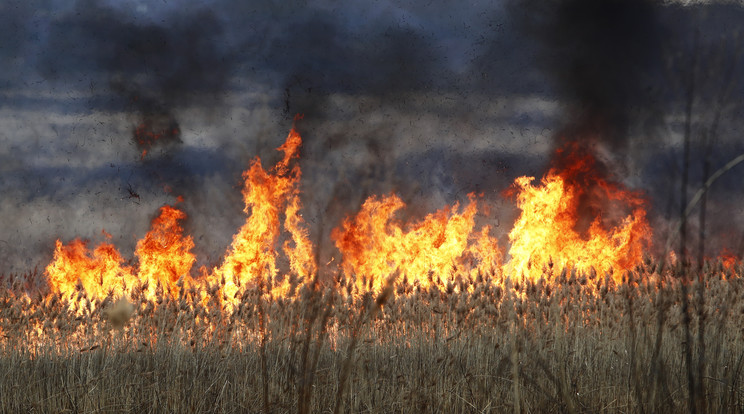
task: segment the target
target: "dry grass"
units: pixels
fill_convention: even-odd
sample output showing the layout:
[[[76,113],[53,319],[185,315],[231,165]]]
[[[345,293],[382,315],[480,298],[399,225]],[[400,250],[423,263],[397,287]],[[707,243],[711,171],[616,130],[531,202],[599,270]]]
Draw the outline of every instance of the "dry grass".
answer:
[[[703,398],[696,402],[701,412],[740,412],[744,407],[744,299],[744,269],[723,269],[719,264],[705,268],[705,302],[690,299],[692,332],[685,332],[681,302],[682,287],[673,270],[658,274],[659,265],[648,262],[625,276],[628,282],[616,287],[604,277],[546,273],[546,279],[536,283],[501,283],[463,278],[440,289],[423,289],[391,283],[386,291],[345,293],[348,281],[340,279],[326,285],[311,283],[298,286],[290,298],[271,298],[261,287],[245,290],[235,313],[222,312],[215,288],[207,301],[197,300],[198,292],[186,291],[177,298],[162,296],[153,302],[131,297],[132,308],[111,298],[91,303],[81,291],[73,303],[27,296],[18,285],[0,289],[0,411],[7,412],[428,412],[454,413],[519,412],[678,412],[690,410],[683,340],[691,336],[697,384]],[[703,343],[698,340],[698,320],[705,320]],[[685,291],[697,292],[695,284]]]

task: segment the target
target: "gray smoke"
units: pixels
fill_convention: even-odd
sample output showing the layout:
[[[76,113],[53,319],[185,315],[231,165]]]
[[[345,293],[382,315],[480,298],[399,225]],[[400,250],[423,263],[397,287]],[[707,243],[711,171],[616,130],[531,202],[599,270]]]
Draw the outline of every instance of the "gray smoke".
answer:
[[[496,225],[503,244],[516,211],[500,194],[519,175],[541,176],[560,137],[595,136],[606,149],[608,164],[625,172],[623,182],[651,193],[655,216],[664,218],[670,185],[678,172],[678,147],[684,80],[693,50],[689,34],[700,28],[700,50],[719,50],[701,57],[700,62],[731,62],[737,54],[736,23],[744,14],[738,5],[710,5],[697,8],[632,1],[482,1],[465,8],[414,0],[401,3],[352,2],[250,1],[229,0],[170,2],[83,0],[71,3],[38,0],[34,2],[9,1],[0,5],[0,100],[0,192],[0,256],[7,258],[5,272],[21,272],[48,262],[56,237],[66,241],[78,236],[98,241],[103,227],[127,258],[161,205],[183,195],[187,232],[195,237],[200,264],[216,264],[242,222],[241,173],[257,155],[269,169],[297,113],[305,115],[296,125],[304,139],[302,153],[304,216],[315,240],[324,240],[345,215],[353,214],[367,196],[396,192],[411,206],[400,218],[413,220],[477,191],[493,206],[492,215],[478,218]],[[743,148],[736,138],[736,107],[728,105],[722,116],[713,153],[714,164]],[[718,95],[715,81],[726,76],[704,76],[701,64],[698,108],[714,108]],[[710,208],[734,208],[741,191],[733,180],[720,183],[721,188]],[[735,83],[728,101],[744,96],[740,83]],[[710,124],[701,112],[697,131]],[[332,245],[322,247],[326,259],[333,254]],[[742,66],[735,64],[731,72],[737,80]],[[744,214],[737,210],[732,219],[741,221]]]
[[[148,150],[152,147],[180,142],[180,126],[173,112],[196,104],[204,108],[218,104],[226,90],[234,63],[232,52],[224,47],[224,35],[221,23],[210,9],[202,9],[175,12],[160,21],[139,21],[132,15],[95,0],[79,0],[71,11],[50,22],[48,38],[39,66],[43,77],[68,83],[73,79],[85,79],[91,90],[115,96],[111,103],[113,108],[133,113],[137,120],[132,132],[132,137],[139,150]]]

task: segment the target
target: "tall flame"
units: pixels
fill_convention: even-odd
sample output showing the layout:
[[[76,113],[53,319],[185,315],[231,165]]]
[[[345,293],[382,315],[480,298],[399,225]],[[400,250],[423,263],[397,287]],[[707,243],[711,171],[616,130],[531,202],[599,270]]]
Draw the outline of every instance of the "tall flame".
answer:
[[[286,214],[285,226],[292,236],[294,248],[287,242],[284,247],[291,259],[292,269],[305,276],[314,271],[315,267],[312,255],[313,248],[307,237],[307,233],[302,227],[303,222],[299,214],[298,188],[301,173],[298,165],[290,169],[289,164],[292,159],[298,157],[299,148],[302,142],[300,135],[292,128],[285,143],[276,150],[284,152],[284,157],[268,173],[261,165],[261,160],[257,157],[243,176],[245,183],[243,194],[245,205],[244,211],[249,217],[234,238],[222,265],[214,269],[212,276],[213,280],[220,281],[224,279],[223,296],[230,302],[242,287],[251,284],[265,284],[273,288],[281,287],[272,283],[278,272],[276,262],[278,253],[275,248],[280,235],[281,225],[280,213]]]
[[[625,190],[620,185],[608,182],[599,176],[592,156],[573,147],[570,154],[561,154],[569,164],[561,172],[553,168],[537,185],[533,185],[534,178],[525,176],[515,179],[515,185],[518,191],[517,205],[521,213],[509,235],[511,246],[509,252],[510,260],[504,272],[513,276],[522,276],[535,280],[541,277],[543,266],[550,263],[558,269],[569,268],[581,272],[589,272],[593,269],[600,274],[610,273],[617,283],[622,280],[622,271],[630,269],[642,260],[644,250],[650,244],[651,234],[642,200],[639,196]],[[580,224],[593,214],[587,230],[582,232]],[[630,214],[621,215],[630,209]]]
[[[196,259],[192,251],[194,244],[192,236],[184,236],[180,222],[186,218],[186,213],[170,205],[161,207],[159,216],[152,220],[150,231],[137,243],[135,254],[139,261],[136,270],[124,264],[124,260],[113,245],[104,242],[90,252],[85,241],[77,239],[66,245],[57,240],[53,261],[45,269],[52,292],[71,298],[81,288],[92,298],[102,299],[110,293],[117,297],[129,294],[135,286],[142,286],[144,294],[150,299],[155,298],[158,287],[174,297],[181,288],[208,283],[221,286],[222,296],[231,304],[242,287],[262,283],[278,292],[286,291],[288,278],[279,283],[274,281],[278,272],[276,263],[277,255],[276,246],[281,235],[282,215],[285,230],[289,234],[283,248],[290,262],[290,271],[303,279],[317,271],[313,254],[314,249],[300,213],[299,184],[301,173],[299,166],[290,167],[291,160],[297,158],[302,141],[300,135],[292,128],[284,144],[277,149],[285,155],[270,171],[264,170],[258,157],[252,162],[250,168],[242,174],[245,181],[243,196],[248,219],[235,236],[222,264],[211,272],[202,269],[202,279],[194,279],[190,273]]]
[[[430,214],[420,220],[405,223],[396,216],[407,206],[396,194],[367,198],[356,215],[347,218],[330,233],[341,255],[341,270],[354,279],[357,292],[381,291],[395,274],[395,286],[471,289],[475,280],[498,284],[501,277],[524,277],[535,280],[543,276],[545,266],[609,274],[620,283],[624,271],[639,263],[651,237],[642,198],[618,184],[605,179],[590,152],[573,145],[559,150],[557,159],[562,165],[549,171],[538,184],[533,177],[520,177],[515,180],[514,190],[520,214],[508,236],[510,244],[508,262],[502,265],[502,254],[489,226],[476,226],[479,205],[473,193],[464,207],[457,203]],[[53,293],[70,298],[82,291],[91,299],[130,295],[136,286],[149,299],[155,299],[159,290],[175,297],[183,288],[196,287],[204,298],[208,291],[219,291],[220,301],[226,309],[233,309],[247,287],[259,287],[264,294],[285,295],[293,284],[307,279],[318,273],[313,245],[301,214],[300,187],[301,169],[292,161],[297,159],[302,139],[293,127],[284,144],[277,148],[284,156],[269,170],[265,170],[257,156],[243,174],[246,221],[235,235],[222,262],[210,270],[202,266],[199,278],[192,276],[194,240],[185,234],[181,224],[187,214],[173,206],[162,206],[148,233],[136,245],[134,267],[127,264],[113,245],[104,241],[91,251],[84,241],[77,239],[66,245],[57,240],[53,261],[45,269]],[[286,260],[285,265],[276,263],[282,251]],[[458,278],[469,278],[469,284],[457,284]],[[279,275],[280,268],[286,268],[288,275]]]

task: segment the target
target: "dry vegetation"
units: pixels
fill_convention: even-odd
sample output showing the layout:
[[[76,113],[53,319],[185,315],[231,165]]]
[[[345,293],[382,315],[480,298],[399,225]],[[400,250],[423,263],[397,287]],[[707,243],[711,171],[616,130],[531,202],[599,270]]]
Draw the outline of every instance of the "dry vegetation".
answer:
[[[647,262],[626,275],[626,283],[616,286],[609,278],[548,271],[540,283],[493,283],[486,277],[459,279],[458,283],[426,290],[392,281],[381,293],[357,292],[350,281],[341,279],[325,285],[311,282],[296,287],[287,297],[271,297],[264,285],[244,290],[239,307],[232,313],[222,311],[217,285],[204,300],[193,290],[182,290],[180,297],[160,295],[155,303],[135,295],[129,304],[111,299],[90,302],[82,290],[71,304],[52,297],[30,297],[19,283],[0,290],[0,412],[464,412],[679,412],[740,412],[744,407],[744,390],[741,383],[744,364],[744,269],[710,265],[704,269],[704,286],[696,281],[683,290],[678,269],[664,270],[658,264]],[[692,352],[695,397],[690,398],[685,350]],[[690,291],[690,324],[684,322],[681,292]]]

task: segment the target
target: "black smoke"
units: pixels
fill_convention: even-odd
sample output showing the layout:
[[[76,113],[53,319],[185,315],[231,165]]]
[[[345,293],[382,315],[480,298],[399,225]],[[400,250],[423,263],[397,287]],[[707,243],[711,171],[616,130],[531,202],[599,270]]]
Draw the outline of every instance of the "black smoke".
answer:
[[[154,146],[168,145],[180,142],[180,126],[175,114],[178,110],[195,105],[205,108],[219,104],[228,87],[234,64],[233,51],[226,48],[222,24],[210,9],[198,9],[173,13],[158,21],[140,21],[132,15],[94,0],[79,0],[70,12],[53,20],[50,25],[47,45],[40,63],[41,71],[47,78],[68,83],[75,80],[88,83],[92,90],[111,94],[116,97],[111,104],[113,108],[127,111],[134,116],[132,138],[138,149],[144,153]]]
[[[563,120],[552,137],[557,151],[550,164],[551,168],[565,169],[572,160],[569,154],[585,152],[597,158],[595,173],[606,180],[623,181],[630,178],[654,196],[648,199],[656,205],[652,217],[666,217],[655,222],[655,229],[663,229],[662,221],[674,222],[678,217],[672,212],[679,211],[680,176],[690,174],[690,193],[695,192],[705,179],[701,165],[721,166],[743,149],[732,130],[736,130],[743,85],[742,34],[734,22],[741,19],[744,10],[740,5],[722,2],[684,6],[677,3],[646,0],[565,0],[543,1],[518,0],[512,3],[512,11],[523,33],[535,43],[535,61],[562,107]],[[607,213],[591,195],[596,188],[583,177],[576,177],[584,190],[580,208],[590,219]],[[741,194],[736,186],[720,182],[723,192],[710,194],[709,211],[730,209],[730,194]],[[720,230],[721,224],[714,218],[708,221],[709,234],[719,235],[708,242],[715,250],[720,239],[733,237]],[[688,133],[693,151],[690,167],[684,167],[679,147]]]
[[[524,30],[537,39],[537,62],[566,108],[565,126],[556,136],[559,141],[596,140],[609,146],[614,151],[626,150],[632,126],[645,125],[652,132],[659,124],[662,70],[664,61],[663,38],[664,32],[658,15],[660,4],[650,0],[571,0],[535,1],[528,0],[515,3],[514,8],[523,23]]]
[[[240,199],[241,173],[258,154],[267,168],[278,160],[276,151],[297,113],[306,115],[297,125],[304,141],[301,158],[304,211],[314,238],[323,240],[344,215],[353,214],[367,196],[394,192],[407,202],[413,219],[458,200],[464,201],[470,191],[483,192],[509,231],[514,204],[499,195],[519,175],[541,176],[550,166],[551,152],[570,139],[603,148],[601,166],[649,192],[665,212],[667,193],[679,171],[679,115],[694,48],[691,33],[699,32],[700,65],[696,116],[718,99],[721,77],[703,67],[721,66],[734,79],[741,78],[741,48],[736,35],[743,14],[741,6],[708,4],[697,7],[629,0],[509,0],[502,2],[475,1],[470,7],[418,0],[399,2],[332,2],[219,0],[171,2],[88,0],[69,2],[11,0],[0,4],[0,94],[1,139],[9,144],[0,150],[0,191],[7,195],[0,204],[0,226],[23,243],[0,243],[0,254],[29,261],[38,252],[50,253],[55,238],[98,235],[102,227],[129,245],[146,231],[150,217],[162,203],[173,201],[162,189],[186,197],[182,207],[191,216],[187,227],[211,261],[218,259],[244,218]],[[737,109],[725,104],[714,152],[714,167],[742,150]],[[744,96],[740,82],[728,95],[731,102]],[[724,178],[719,183],[729,195],[737,186]],[[699,182],[701,173],[692,170],[690,182]],[[89,210],[83,221],[75,215]]]

